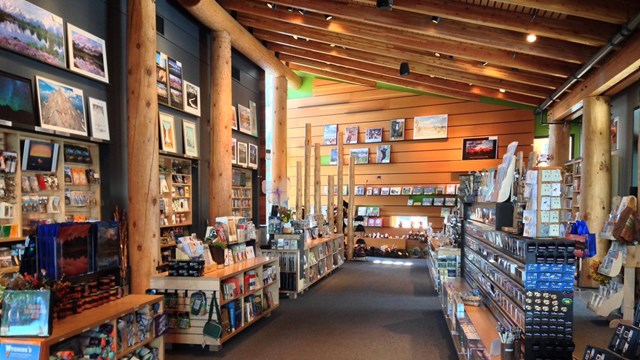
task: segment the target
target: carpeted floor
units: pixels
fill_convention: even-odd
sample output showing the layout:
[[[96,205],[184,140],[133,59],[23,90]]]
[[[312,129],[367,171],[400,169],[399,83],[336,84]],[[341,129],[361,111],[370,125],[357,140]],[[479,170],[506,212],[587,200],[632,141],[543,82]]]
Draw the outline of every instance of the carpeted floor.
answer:
[[[220,352],[209,352],[198,346],[175,346],[167,351],[166,360],[192,360],[196,358],[253,359],[368,359],[457,359],[440,306],[439,301],[428,274],[425,260],[392,260],[392,264],[376,264],[371,257],[368,262],[355,262],[347,263],[332,275],[316,284],[303,295],[294,300],[282,298],[280,307],[268,318],[263,319],[225,343]]]

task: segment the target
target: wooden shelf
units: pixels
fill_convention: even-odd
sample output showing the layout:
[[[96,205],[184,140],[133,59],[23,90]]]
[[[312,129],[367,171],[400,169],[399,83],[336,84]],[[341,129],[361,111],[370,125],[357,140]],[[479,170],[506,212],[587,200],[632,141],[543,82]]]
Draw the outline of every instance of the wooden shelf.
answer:
[[[0,268],[0,276],[7,274],[10,274],[15,273],[19,271],[19,267],[17,266],[12,266],[8,267],[4,267]]]
[[[187,222],[185,223],[180,223],[164,225],[161,225],[160,228],[178,227],[179,226],[189,226],[193,224],[191,222]]]
[[[25,237],[8,237],[4,238],[0,238],[0,243],[8,243],[13,242],[24,241],[25,239]]]
[[[144,340],[145,341],[140,342],[133,346],[123,350],[117,353],[116,359],[119,359],[128,354],[142,347],[147,345],[156,339],[157,338],[151,337],[148,338]]]

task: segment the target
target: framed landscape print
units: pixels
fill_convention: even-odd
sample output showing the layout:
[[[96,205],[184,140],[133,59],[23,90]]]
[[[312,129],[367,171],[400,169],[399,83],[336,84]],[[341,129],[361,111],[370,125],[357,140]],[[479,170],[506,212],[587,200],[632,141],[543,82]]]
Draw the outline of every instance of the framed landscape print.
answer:
[[[156,86],[158,98],[158,102],[169,106],[169,96],[168,83],[167,62],[167,58],[166,54],[160,52],[156,52],[156,64],[157,82]]]
[[[159,135],[161,144],[161,150],[176,153],[177,151],[175,131],[175,124],[174,117],[168,114],[160,112],[159,115],[159,119],[160,131]]]
[[[25,56],[30,57],[49,64],[63,68],[66,66],[64,31],[64,24],[62,18],[25,0],[2,0],[0,8],[0,15],[2,19],[0,29],[0,46]]]
[[[197,131],[195,122],[189,121],[182,119],[183,127],[184,149],[185,156],[198,157],[197,136]]]
[[[237,147],[238,145],[238,149],[237,164],[243,166],[243,167],[247,167],[247,156],[248,158],[247,151],[248,153],[247,143],[242,142],[238,142]]]
[[[381,128],[368,128],[370,129],[366,129],[365,136],[365,143],[381,142],[382,141],[383,129]]]
[[[414,140],[429,139],[438,139],[447,138],[448,115],[444,114],[445,115],[419,116],[414,118],[414,131],[413,138]]]
[[[200,87],[186,81],[183,81],[184,85],[184,110],[189,113],[198,117],[202,116],[201,115],[200,102],[201,104],[200,95]]]
[[[232,109],[231,124],[232,129],[237,130],[238,130],[237,117],[237,111],[235,106],[231,106]]]
[[[351,153],[350,151],[351,156],[355,156],[355,164],[368,164],[368,160],[369,150],[368,148],[359,148],[357,149],[351,149]]]
[[[481,138],[463,139],[463,150],[462,159],[465,160],[490,159],[497,159],[497,149],[498,145],[497,142],[497,138],[491,138],[487,137],[485,138]]]
[[[357,144],[358,142],[358,126],[347,126],[345,130],[345,134],[344,143],[347,144]]]
[[[251,101],[249,101],[250,114],[251,126],[251,135],[258,137],[257,118],[257,106],[255,102]]]
[[[379,163],[388,163],[390,162],[391,150],[391,145],[379,145],[377,148],[376,158],[376,162]]]
[[[236,138],[232,138],[232,146],[231,150],[232,164],[237,164],[237,142]]]
[[[239,130],[244,133],[252,135],[251,113],[250,109],[242,105],[238,104],[237,108],[238,114]]]
[[[104,101],[89,97],[89,110],[91,125],[91,136],[94,138],[109,141],[110,139],[108,119],[107,112],[107,105],[105,101]]]
[[[14,124],[32,126],[36,125],[35,110],[33,99],[32,83],[30,79],[24,78],[0,71],[0,120],[10,121]]]
[[[338,125],[336,124],[334,125],[325,125],[323,135],[324,145],[337,145],[337,129]]]
[[[181,62],[169,57],[168,60],[169,87],[170,93],[170,102],[171,106],[180,109],[184,109],[183,92],[183,85],[182,64]]]
[[[257,169],[258,167],[258,146],[254,144],[249,144],[248,153],[248,165],[250,168]]]
[[[390,140],[393,141],[404,140],[405,126],[405,119],[394,119],[396,120],[391,120],[390,129]]]
[[[337,165],[338,161],[338,150],[337,148],[334,148],[330,149],[330,156],[329,165]]]
[[[88,136],[88,133],[84,103],[83,91],[61,83],[38,76],[36,76],[38,98],[38,102],[40,114],[41,127],[73,134]]]
[[[67,36],[69,56],[69,68],[73,71],[106,83],[109,83],[107,63],[106,45],[104,40],[71,24],[67,23]]]

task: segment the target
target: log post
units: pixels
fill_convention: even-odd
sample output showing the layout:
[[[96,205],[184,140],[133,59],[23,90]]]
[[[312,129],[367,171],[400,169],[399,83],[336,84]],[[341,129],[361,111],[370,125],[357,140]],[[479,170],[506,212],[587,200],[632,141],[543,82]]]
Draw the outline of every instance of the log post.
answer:
[[[156,17],[156,5],[154,0],[128,0],[127,5],[128,24],[127,29],[127,124],[128,144],[127,148],[128,166],[129,251],[131,268],[131,293],[142,294],[149,286],[151,276],[155,274],[159,259],[159,233],[160,229],[159,188],[158,107],[156,87],[155,57],[156,51],[156,32],[155,21],[147,21]]]
[[[232,73],[231,69],[232,55],[230,34],[224,31],[217,31],[212,33],[211,92],[211,113],[210,132],[211,146],[209,176],[209,182],[211,198],[209,210],[209,220],[212,224],[217,216],[230,216],[232,212],[231,200],[232,190],[232,168],[231,163],[232,131],[230,122],[226,120],[232,116],[231,110],[232,98]]]
[[[302,197],[304,189],[303,188],[303,183],[302,162],[297,160],[296,167],[296,206],[296,218],[299,220],[303,220],[302,215]]]
[[[549,166],[562,166],[570,159],[570,125],[565,123],[556,123],[552,124],[549,124],[549,149],[548,153],[549,159]]]
[[[305,139],[304,170],[304,211],[305,217],[311,213],[310,208],[310,181],[311,173],[310,175],[311,155],[311,124],[307,123],[305,126]]]
[[[321,212],[321,161],[321,148],[319,142],[314,145],[314,213],[317,219],[319,219]]]
[[[611,194],[611,163],[610,128],[610,106],[608,97],[596,96],[584,98],[583,104],[582,144],[586,144],[583,148],[580,202],[580,212],[583,219],[587,221],[590,231],[598,235],[610,212]],[[604,239],[597,239],[597,253],[595,257],[583,262],[580,286],[594,286],[598,285],[587,277],[590,271],[590,263],[595,260],[601,260],[608,250],[609,241]]]
[[[354,248],[354,228],[355,206],[355,194],[354,190],[355,186],[355,157],[350,155],[349,170],[349,185],[348,196],[349,200],[348,217],[348,240],[347,247],[348,251],[347,255],[349,260],[353,260]]]
[[[344,222],[343,191],[344,176],[343,175],[344,148],[343,139],[344,134],[342,132],[338,132],[337,137],[337,204],[337,227],[336,231],[340,234],[344,234]]]
[[[272,153],[272,178],[276,186],[282,189],[287,185],[287,96],[287,80],[285,76],[280,76],[275,79],[274,104],[273,102],[274,112],[274,121]]]
[[[333,234],[335,229],[334,224],[334,209],[335,205],[334,200],[334,176],[329,174],[327,181],[328,185],[327,200],[327,207],[328,225],[331,233]]]

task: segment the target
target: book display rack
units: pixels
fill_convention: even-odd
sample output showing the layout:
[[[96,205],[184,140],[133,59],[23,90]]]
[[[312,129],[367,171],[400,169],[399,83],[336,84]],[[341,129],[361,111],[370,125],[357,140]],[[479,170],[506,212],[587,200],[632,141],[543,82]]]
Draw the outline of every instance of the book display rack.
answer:
[[[233,168],[232,187],[232,216],[236,216],[249,218],[253,218],[253,205],[252,200],[253,196],[252,181],[252,172],[253,171]]]

